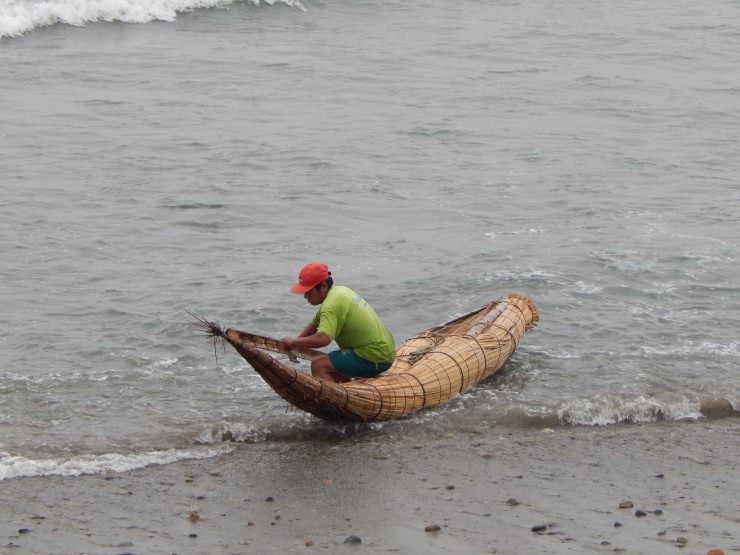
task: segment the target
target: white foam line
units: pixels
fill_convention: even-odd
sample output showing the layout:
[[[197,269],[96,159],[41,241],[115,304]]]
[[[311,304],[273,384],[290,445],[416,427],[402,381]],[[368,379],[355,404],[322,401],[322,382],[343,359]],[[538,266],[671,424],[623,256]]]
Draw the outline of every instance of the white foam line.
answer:
[[[228,447],[221,446],[186,450],[171,449],[164,451],[153,451],[137,454],[115,454],[89,455],[63,459],[34,460],[19,456],[12,456],[7,453],[0,453],[0,480],[23,477],[48,476],[76,476],[92,474],[102,474],[110,472],[122,473],[154,465],[165,465],[184,460],[202,459],[216,457],[232,450]]]
[[[663,399],[652,397],[639,396],[632,398],[621,398],[609,395],[600,395],[590,399],[581,399],[568,402],[560,406],[557,412],[560,421],[565,424],[580,425],[605,425],[626,422],[653,422],[661,418],[668,420],[697,420],[703,417],[699,400],[693,400],[680,396],[669,399]]]
[[[41,2],[25,0],[11,0],[0,4],[0,38],[8,36],[19,36],[33,29],[61,23],[78,26],[97,21],[135,23],[147,23],[155,20],[172,21],[181,13],[197,9],[222,7],[231,4],[234,0],[49,0]],[[262,0],[266,4],[271,5],[281,3],[305,11],[300,0]],[[249,0],[255,5],[259,5],[261,0]]]

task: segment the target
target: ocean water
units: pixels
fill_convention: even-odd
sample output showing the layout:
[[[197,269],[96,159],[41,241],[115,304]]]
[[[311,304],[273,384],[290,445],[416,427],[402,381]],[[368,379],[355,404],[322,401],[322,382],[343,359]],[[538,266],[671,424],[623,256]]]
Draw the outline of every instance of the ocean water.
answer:
[[[192,457],[213,457],[230,448],[225,435],[247,442],[288,441],[373,434],[398,442],[418,431],[495,433],[501,427],[622,425],[629,422],[737,417],[740,406],[740,246],[740,68],[740,4],[727,0],[552,3],[390,0],[383,2],[154,0],[78,1],[4,0],[0,5],[0,250],[0,477],[120,471]],[[350,286],[371,302],[399,343],[420,331],[514,291],[532,297],[541,319],[500,374],[450,403],[394,422],[360,426],[325,423],[289,409],[234,352],[208,342],[193,327],[188,311],[229,326],[275,337],[297,334],[314,312],[302,298],[287,292],[303,263],[325,260],[339,283]]]

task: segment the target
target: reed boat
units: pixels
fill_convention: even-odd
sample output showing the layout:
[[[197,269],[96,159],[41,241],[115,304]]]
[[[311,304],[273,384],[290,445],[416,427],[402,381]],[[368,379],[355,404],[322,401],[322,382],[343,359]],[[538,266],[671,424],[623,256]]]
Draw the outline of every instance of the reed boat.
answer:
[[[209,337],[220,338],[229,343],[282,398],[302,410],[321,418],[330,420],[375,421],[399,418],[424,408],[442,404],[494,374],[511,356],[525,332],[538,322],[538,313],[531,299],[517,294],[509,294],[474,311],[426,330],[407,340],[398,347],[396,359],[390,369],[376,377],[356,379],[345,383],[332,383],[317,378],[275,358],[265,351],[270,351],[293,355],[310,360],[326,353],[311,349],[289,349],[277,340],[230,328],[224,329],[217,323],[198,318],[198,323]]]

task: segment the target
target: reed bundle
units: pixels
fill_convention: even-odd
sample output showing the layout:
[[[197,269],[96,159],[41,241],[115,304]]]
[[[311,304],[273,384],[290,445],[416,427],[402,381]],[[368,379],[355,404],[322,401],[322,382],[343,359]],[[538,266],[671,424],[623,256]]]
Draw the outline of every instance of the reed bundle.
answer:
[[[323,381],[277,360],[260,349],[289,353],[280,342],[233,329],[224,330],[217,324],[200,319],[209,336],[220,337],[229,342],[280,396],[300,409],[322,418],[336,420],[372,421],[399,418],[422,408],[441,404],[490,376],[503,366],[514,351],[525,332],[538,322],[538,313],[531,300],[520,295],[511,294],[477,310],[448,322],[421,332],[398,347],[396,360],[390,369],[376,377],[359,379],[340,384]],[[291,353],[310,358],[316,355],[315,351],[307,353]]]

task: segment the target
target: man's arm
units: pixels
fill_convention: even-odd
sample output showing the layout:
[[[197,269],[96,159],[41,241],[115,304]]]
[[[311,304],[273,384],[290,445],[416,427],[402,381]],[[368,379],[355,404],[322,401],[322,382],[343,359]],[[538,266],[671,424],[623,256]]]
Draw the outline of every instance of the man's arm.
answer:
[[[323,333],[318,333],[316,325],[310,322],[296,338],[286,337],[282,339],[283,343],[288,347],[320,348],[328,345],[331,343],[331,339]]]

